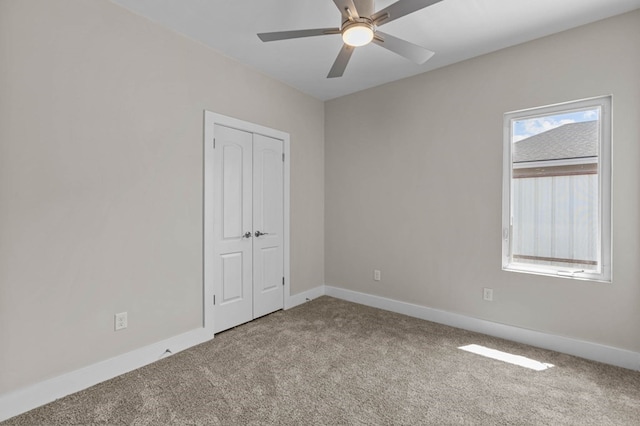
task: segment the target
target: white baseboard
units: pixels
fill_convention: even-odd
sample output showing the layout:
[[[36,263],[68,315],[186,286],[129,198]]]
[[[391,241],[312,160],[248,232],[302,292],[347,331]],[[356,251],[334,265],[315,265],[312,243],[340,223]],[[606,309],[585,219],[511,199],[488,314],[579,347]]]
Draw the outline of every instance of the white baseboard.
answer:
[[[487,321],[449,312],[400,301],[330,286],[323,285],[289,297],[285,301],[285,309],[289,309],[326,294],[333,297],[426,320],[531,345],[634,370],[640,371],[640,353],[598,344]],[[212,334],[203,327],[124,354],[0,396],[0,421],[2,421],[86,388],[154,362],[166,356],[167,348],[173,354],[214,338]]]
[[[430,321],[526,344],[629,369],[640,371],[640,353],[599,344],[555,335],[487,321],[458,314],[382,297],[353,291],[326,285],[325,294],[329,296]]]
[[[53,378],[38,383],[0,396],[0,421],[10,418],[91,386],[154,362],[160,359],[211,339],[213,334],[201,328],[141,348]],[[171,353],[166,352],[168,349]]]
[[[202,328],[173,337],[94,364],[35,384],[24,388],[0,395],[0,422],[53,401],[154,362],[168,355],[167,348],[173,354],[209,340],[213,338],[213,334]],[[289,309],[323,295],[326,288],[322,285],[289,297],[285,298],[285,309]]]
[[[304,303],[309,300],[312,300],[325,294],[325,285],[320,286],[316,287],[298,294],[290,296],[285,300],[285,310],[289,309]]]

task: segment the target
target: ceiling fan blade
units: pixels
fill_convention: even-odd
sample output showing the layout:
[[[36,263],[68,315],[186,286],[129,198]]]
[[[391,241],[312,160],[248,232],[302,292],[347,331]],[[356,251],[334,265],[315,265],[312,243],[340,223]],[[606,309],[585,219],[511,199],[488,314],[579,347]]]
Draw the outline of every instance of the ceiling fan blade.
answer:
[[[290,31],[283,31],[277,32],[261,33],[257,34],[260,39],[264,42],[274,41],[299,38],[306,37],[326,35],[333,34],[340,34],[340,28],[321,28],[319,29],[296,30]]]
[[[358,13],[357,9],[353,0],[334,0],[334,2],[340,11],[343,17],[343,21],[349,18],[349,14],[345,11],[348,9],[351,13],[351,18],[358,18],[360,17]]]
[[[328,78],[332,78],[341,77],[345,71],[346,67],[355,48],[346,44],[344,44],[339,53],[327,77]]]
[[[371,18],[377,26],[381,26],[401,17],[437,3],[443,0],[400,0],[396,2],[372,15]]]
[[[435,54],[434,52],[404,40],[392,36],[383,32],[377,31],[375,36],[382,36],[383,41],[377,37],[374,38],[372,42],[412,61],[418,64],[423,64]]]

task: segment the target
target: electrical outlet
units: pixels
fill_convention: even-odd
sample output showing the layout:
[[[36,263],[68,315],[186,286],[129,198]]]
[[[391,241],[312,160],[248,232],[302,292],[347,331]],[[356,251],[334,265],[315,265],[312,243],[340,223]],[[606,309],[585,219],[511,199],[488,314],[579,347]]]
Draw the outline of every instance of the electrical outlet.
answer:
[[[374,270],[374,280],[376,281],[380,281],[381,279],[381,271],[379,270]]]
[[[493,301],[493,289],[489,288],[484,288],[483,291],[483,299],[486,301]]]
[[[127,312],[121,312],[123,313],[119,313],[115,314],[115,331],[116,331],[127,328],[128,322],[127,316]]]

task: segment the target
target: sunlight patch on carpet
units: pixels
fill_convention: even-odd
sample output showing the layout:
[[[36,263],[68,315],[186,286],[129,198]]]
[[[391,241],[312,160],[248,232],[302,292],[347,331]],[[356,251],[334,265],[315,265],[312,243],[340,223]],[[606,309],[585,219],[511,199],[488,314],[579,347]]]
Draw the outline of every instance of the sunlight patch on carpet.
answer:
[[[512,354],[489,348],[480,345],[470,344],[472,345],[462,346],[457,349],[460,349],[469,352],[487,357],[538,371],[542,371],[555,366],[552,364],[540,362],[526,357]]]

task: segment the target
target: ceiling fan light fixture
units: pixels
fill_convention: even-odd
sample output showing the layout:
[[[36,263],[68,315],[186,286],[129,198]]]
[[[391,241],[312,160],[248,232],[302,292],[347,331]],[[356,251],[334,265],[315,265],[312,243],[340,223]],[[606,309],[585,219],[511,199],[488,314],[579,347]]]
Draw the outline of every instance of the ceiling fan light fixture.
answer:
[[[374,35],[373,26],[367,23],[357,22],[347,26],[343,29],[342,36],[344,43],[350,46],[357,47],[363,46],[369,43],[373,40]]]

